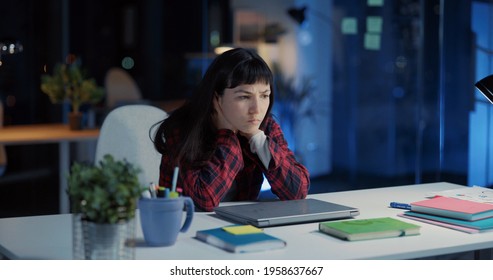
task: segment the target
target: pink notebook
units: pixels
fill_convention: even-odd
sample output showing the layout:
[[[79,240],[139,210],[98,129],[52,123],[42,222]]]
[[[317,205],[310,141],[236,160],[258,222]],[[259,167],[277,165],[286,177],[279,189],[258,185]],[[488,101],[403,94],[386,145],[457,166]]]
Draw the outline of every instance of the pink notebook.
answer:
[[[448,197],[443,197],[439,196],[434,198],[424,200],[411,203],[411,211],[424,213],[471,221],[493,217],[493,204],[483,203],[471,201]]]

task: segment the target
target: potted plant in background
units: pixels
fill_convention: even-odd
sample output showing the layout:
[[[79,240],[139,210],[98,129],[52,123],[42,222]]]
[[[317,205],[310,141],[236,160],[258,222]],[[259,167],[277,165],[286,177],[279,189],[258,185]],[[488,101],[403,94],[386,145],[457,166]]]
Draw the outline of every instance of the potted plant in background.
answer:
[[[51,102],[55,104],[67,102],[70,103],[72,111],[69,114],[69,120],[70,128],[75,130],[81,128],[82,113],[80,111],[80,106],[84,104],[94,104],[100,102],[104,95],[104,89],[96,84],[95,80],[91,78],[87,78],[85,73],[81,68],[78,63],[66,64],[58,63],[60,64],[55,65],[53,75],[45,74],[41,76],[41,90],[49,96]]]
[[[141,170],[125,160],[116,160],[110,155],[106,155],[96,166],[77,162],[72,165],[68,179],[68,194],[70,199],[73,215],[73,223],[74,259],[133,259],[135,248],[132,244],[135,237],[135,211],[137,207],[138,199],[145,188],[139,184],[138,175]]]
[[[297,84],[294,77],[287,77],[283,72],[279,64],[275,63],[272,66],[274,78],[274,85],[276,93],[275,108],[284,134],[293,151],[296,153],[295,129],[297,121],[302,117],[314,117],[315,113],[316,113],[313,104],[308,104],[315,88],[312,79],[305,77]]]

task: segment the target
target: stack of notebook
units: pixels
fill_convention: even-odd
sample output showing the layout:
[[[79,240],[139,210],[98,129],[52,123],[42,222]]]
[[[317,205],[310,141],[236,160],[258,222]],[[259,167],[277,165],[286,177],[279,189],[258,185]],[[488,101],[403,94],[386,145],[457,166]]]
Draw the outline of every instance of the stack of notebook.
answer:
[[[457,230],[469,233],[477,233],[493,229],[493,204],[477,202],[450,197],[443,197],[439,196],[433,198],[411,203],[411,210],[405,212],[399,216]]]

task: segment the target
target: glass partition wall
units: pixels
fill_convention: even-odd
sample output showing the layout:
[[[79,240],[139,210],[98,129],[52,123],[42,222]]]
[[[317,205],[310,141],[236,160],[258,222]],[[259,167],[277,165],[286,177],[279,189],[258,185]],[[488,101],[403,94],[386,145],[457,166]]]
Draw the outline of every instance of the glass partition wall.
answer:
[[[346,32],[342,39],[343,43],[333,44],[341,49],[333,54],[338,57],[334,66],[333,113],[333,171],[351,187],[360,188],[418,183],[427,180],[439,179],[440,173],[439,158],[440,154],[439,145],[440,110],[439,97],[439,15],[431,1],[382,1],[373,5],[368,1],[334,1],[334,13],[338,14],[342,24],[351,20],[357,21],[357,33]]]
[[[333,1],[346,17],[354,17],[361,23],[358,36],[345,36],[343,56],[339,65],[335,65],[334,79],[338,86],[333,90],[334,110],[339,110],[333,115],[334,129],[334,161],[334,170],[342,173],[351,186],[358,188],[443,181],[448,181],[463,184],[467,184],[469,116],[472,106],[474,77],[472,73],[472,33],[470,27],[470,1]]]
[[[343,36],[332,41],[333,62],[332,113],[332,169],[327,178],[331,181],[339,182],[345,188],[361,188],[444,181],[467,185],[491,186],[493,180],[492,167],[492,105],[473,87],[476,81],[493,73],[493,1],[402,0],[396,1],[351,1],[333,0],[332,18],[341,24]],[[356,27],[351,28],[351,21],[356,22]]]
[[[291,10],[290,17],[298,23],[291,27],[287,22],[287,32],[275,48],[280,65],[289,70],[290,65],[286,60],[294,64],[294,73],[299,81],[307,76],[313,78],[314,84],[312,100],[313,111],[318,112],[318,120],[298,114],[293,137],[297,154],[313,174],[312,192],[341,190],[444,181],[465,185],[489,185],[491,158],[489,148],[490,106],[474,88],[475,81],[491,72],[492,1],[402,0],[389,1],[379,0],[334,0],[330,1],[290,1],[278,2],[281,13]],[[249,3],[249,7],[267,14],[266,18],[274,18],[265,5]],[[295,49],[296,57],[285,55],[289,50],[286,44]],[[232,6],[245,7],[245,1],[235,0]],[[281,121],[281,126],[292,128]],[[285,38],[294,35],[292,41]]]
[[[493,186],[493,165],[492,134],[493,106],[476,90],[473,96],[473,109],[470,115],[469,147],[468,184],[472,185]],[[472,72],[476,81],[477,81],[493,73],[493,1],[472,1],[471,10],[471,29],[473,33],[473,67]]]

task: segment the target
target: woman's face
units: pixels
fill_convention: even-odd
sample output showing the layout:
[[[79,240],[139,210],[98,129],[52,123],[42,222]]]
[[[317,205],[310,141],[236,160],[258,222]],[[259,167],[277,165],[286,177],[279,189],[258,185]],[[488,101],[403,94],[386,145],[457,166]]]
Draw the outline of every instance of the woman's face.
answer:
[[[237,130],[244,133],[253,133],[257,132],[261,123],[266,115],[270,102],[270,97],[271,92],[269,84],[259,83],[249,84],[240,85],[234,88],[226,88],[223,95],[219,97],[219,103],[222,109],[225,119]]]

